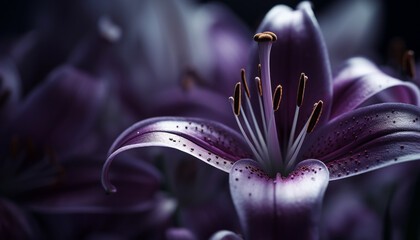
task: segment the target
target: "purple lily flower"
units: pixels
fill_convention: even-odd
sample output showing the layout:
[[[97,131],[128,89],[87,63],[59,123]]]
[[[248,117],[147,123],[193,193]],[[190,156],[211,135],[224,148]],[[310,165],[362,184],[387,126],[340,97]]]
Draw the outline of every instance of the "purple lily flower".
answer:
[[[233,114],[239,126],[240,133],[218,122],[196,118],[166,117],[152,118],[136,123],[121,134],[110,148],[109,155],[103,167],[102,183],[107,192],[117,192],[108,177],[110,164],[117,155],[130,149],[154,146],[174,148],[191,155],[229,174],[230,191],[246,239],[276,239],[280,238],[317,239],[322,199],[329,181],[356,175],[396,163],[420,159],[420,153],[416,146],[420,140],[419,109],[411,105],[396,103],[386,103],[363,107],[362,103],[380,92],[383,88],[372,88],[370,93],[353,91],[350,98],[333,97],[332,78],[326,48],[309,3],[303,1],[295,11],[285,6],[276,6],[267,14],[254,38],[258,43],[258,50],[253,51],[251,68],[255,70],[260,62],[260,72],[250,74],[255,77],[256,87],[250,89],[243,70],[242,81],[235,86],[234,96],[230,98]],[[401,87],[418,101],[418,89]],[[349,104],[347,108],[339,107],[337,115],[332,115],[333,106]],[[354,75],[350,73],[343,82],[352,82]],[[273,46],[273,52],[270,65],[270,51]],[[230,235],[224,232],[221,237]]]

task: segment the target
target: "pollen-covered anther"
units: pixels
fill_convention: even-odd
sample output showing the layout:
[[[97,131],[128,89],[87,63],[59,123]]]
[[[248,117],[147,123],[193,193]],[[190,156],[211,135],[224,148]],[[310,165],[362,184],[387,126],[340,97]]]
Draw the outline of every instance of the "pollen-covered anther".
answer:
[[[405,52],[402,59],[402,67],[405,73],[407,73],[411,78],[415,78],[416,75],[415,70],[415,64],[414,55],[414,51],[410,50],[409,50]]]
[[[241,79],[244,86],[244,88],[248,98],[252,97],[250,96],[250,92],[247,84],[245,72],[245,69],[242,68],[241,71]]]
[[[319,100],[318,103],[316,103],[314,108],[310,117],[309,123],[307,129],[307,133],[311,133],[314,129],[319,120],[320,117],[322,113],[323,101],[321,100]]]
[[[241,99],[241,84],[239,81],[235,86],[233,101],[234,99],[234,111],[235,115],[239,116],[240,115]]]
[[[270,42],[275,41],[277,40],[277,36],[274,33],[270,32],[262,32],[264,33],[259,33],[255,34],[253,39],[257,42]]]
[[[279,109],[280,104],[282,96],[282,86],[280,85],[278,85],[275,90],[273,96],[273,110],[276,111]]]
[[[305,87],[306,86],[306,82],[308,78],[305,74],[306,73],[301,73],[301,75],[299,81],[297,96],[297,106],[300,107],[301,107],[302,103],[303,103]]]

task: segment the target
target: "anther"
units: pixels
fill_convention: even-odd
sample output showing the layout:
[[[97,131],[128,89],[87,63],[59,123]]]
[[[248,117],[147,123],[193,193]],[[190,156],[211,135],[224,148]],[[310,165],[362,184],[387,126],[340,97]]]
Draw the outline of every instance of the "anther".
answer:
[[[262,91],[262,86],[261,79],[258,77],[255,78],[258,90],[259,95],[262,96],[263,92]]]
[[[240,112],[241,100],[241,83],[239,82],[235,85],[234,96],[234,111],[235,115],[239,116]]]
[[[258,64],[258,76],[261,80],[261,64]]]
[[[242,68],[241,71],[241,78],[244,85],[245,90],[248,98],[252,97],[250,96],[250,92],[247,84],[245,73],[245,69]]]
[[[311,133],[314,129],[319,120],[320,117],[322,113],[323,102],[324,101],[320,100],[319,101],[315,106],[310,117],[309,123],[307,129],[307,133]]]
[[[274,92],[273,99],[273,110],[276,111],[279,109],[280,104],[282,96],[282,86],[280,85],[278,85],[275,90]]]
[[[303,103],[305,87],[306,83],[306,80],[309,78],[303,73],[302,72],[299,81],[299,83],[297,95],[297,106],[300,107],[301,107],[302,103]]]
[[[409,50],[405,52],[402,59],[402,67],[405,73],[406,72],[411,78],[415,78],[415,66],[414,55],[414,51],[410,50]]]

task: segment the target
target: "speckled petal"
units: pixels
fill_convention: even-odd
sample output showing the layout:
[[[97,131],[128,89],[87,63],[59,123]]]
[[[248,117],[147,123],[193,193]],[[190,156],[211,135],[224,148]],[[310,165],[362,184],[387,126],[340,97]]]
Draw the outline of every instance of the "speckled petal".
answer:
[[[375,105],[364,107],[342,115],[335,119],[325,126],[316,130],[306,141],[305,147],[302,151],[303,158],[317,158],[324,162],[327,166],[330,172],[330,179],[333,180],[355,175],[397,163],[420,159],[420,151],[419,147],[420,139],[420,108],[408,104],[394,103],[384,103]]]
[[[344,113],[359,107],[376,95],[386,90],[386,96],[381,97],[380,101],[387,102],[399,102],[417,105],[420,103],[420,91],[414,84],[396,79],[389,76],[380,71],[373,63],[366,59],[362,58],[353,58],[348,60],[335,77],[334,80],[334,94],[331,118],[336,117]]]
[[[319,124],[323,124],[327,122],[331,106],[332,90],[332,77],[329,60],[325,44],[319,27],[309,2],[302,2],[295,11],[284,5],[279,5],[271,9],[265,17],[257,32],[270,31],[274,32],[278,38],[273,44],[271,52],[271,76],[272,86],[282,85],[283,89],[283,96],[277,116],[277,122],[279,126],[279,131],[284,135],[289,134],[292,124],[296,106],[297,92],[300,74],[303,72],[308,76],[303,104],[301,108],[297,129],[301,129],[304,125],[313,108],[313,105],[320,100],[324,100],[324,106],[321,118]],[[256,76],[256,72],[258,61],[258,55],[256,49],[252,53],[252,63],[250,67],[252,80]]]
[[[231,170],[230,179],[230,185],[232,198],[239,216],[244,234],[246,239],[318,239],[318,230],[317,230],[321,207],[322,199],[328,183],[329,175],[327,168],[323,163],[317,160],[311,159],[302,162],[295,168],[297,169],[284,179],[279,173],[275,178],[269,178],[261,169],[255,161],[247,159],[236,162]]]
[[[228,173],[234,162],[245,157],[249,157],[248,151],[243,139],[238,133],[222,124],[204,119],[192,118],[161,117],[159,118],[153,118],[136,123],[121,134],[111,147],[108,158],[103,168],[102,183],[105,189],[112,192],[116,191],[115,187],[109,182],[108,176],[109,167],[114,158],[120,153],[130,149],[137,148],[154,146],[174,148],[189,154],[213,166]]]

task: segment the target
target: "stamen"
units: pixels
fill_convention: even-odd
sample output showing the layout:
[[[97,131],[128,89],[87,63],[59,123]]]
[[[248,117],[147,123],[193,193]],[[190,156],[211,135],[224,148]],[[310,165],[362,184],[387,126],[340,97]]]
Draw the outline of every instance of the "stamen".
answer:
[[[250,134],[252,140],[254,144],[252,145],[256,146],[257,152],[258,152],[260,156],[265,156],[261,159],[263,160],[267,160],[267,162],[269,158],[268,155],[268,149],[267,151],[265,147],[263,151],[263,146],[265,146],[265,142],[263,141],[258,142],[258,141],[250,124],[243,108],[241,106],[242,112],[242,117],[249,134]],[[258,125],[255,125],[257,123],[255,122],[254,121],[254,126],[257,130],[258,132]]]
[[[297,95],[297,106],[300,107],[301,107],[303,101],[305,88],[306,82],[306,80],[309,78],[303,73],[302,72],[299,81],[299,83]]]
[[[261,64],[258,64],[258,76],[260,80],[261,78]]]
[[[241,78],[244,85],[244,88],[249,99],[251,97],[250,94],[250,93],[247,83],[245,73],[245,69],[242,68],[241,71]]]
[[[410,50],[409,50],[405,52],[402,59],[402,67],[405,73],[406,72],[413,80],[415,77],[415,66],[414,55],[414,51]]]
[[[282,86],[280,85],[278,85],[275,90],[274,92],[273,99],[273,110],[276,111],[280,108],[279,107],[281,101],[282,95]]]
[[[303,102],[304,97],[304,93],[306,84],[306,80],[309,78],[303,73],[301,73],[301,75],[299,79],[299,82],[297,94],[297,105],[295,111],[292,127],[289,138],[288,147],[288,151],[290,151],[290,146],[292,145],[293,139],[295,135],[296,127],[300,108]]]
[[[307,134],[312,132],[320,118],[322,111],[323,102],[320,100],[319,102],[315,104],[311,116],[308,120],[297,138],[294,143],[292,147],[288,149],[286,160],[287,161],[286,172],[290,172],[291,168],[293,167],[296,160],[299,152],[302,146],[304,141]],[[306,132],[305,130],[306,127]]]
[[[323,102],[324,101],[320,100],[319,101],[316,105],[312,112],[307,129],[307,133],[311,133],[314,129],[319,120],[320,117],[322,113]]]
[[[239,116],[240,112],[241,100],[241,84],[239,81],[235,86],[234,95],[234,99],[233,104],[234,108],[234,112],[236,116]]]
[[[235,119],[240,130],[248,145],[256,158],[259,162],[265,166],[265,163],[260,155],[255,148],[256,147],[252,144],[244,130],[242,125],[237,115],[235,114],[234,113]],[[232,105],[232,109],[235,113],[234,106],[235,101],[233,97],[229,97],[229,99]]]
[[[261,118],[263,125],[265,137],[267,138],[267,128],[266,121],[264,113],[264,109],[263,107],[261,97],[262,99],[262,92],[261,81],[259,77],[255,77],[255,79],[257,86],[260,97],[259,95],[258,100],[260,109],[261,117]]]

